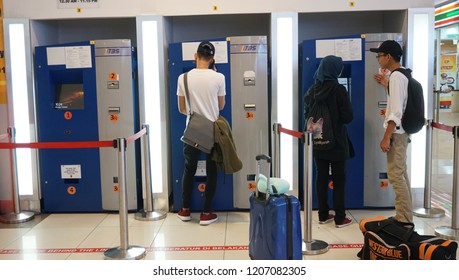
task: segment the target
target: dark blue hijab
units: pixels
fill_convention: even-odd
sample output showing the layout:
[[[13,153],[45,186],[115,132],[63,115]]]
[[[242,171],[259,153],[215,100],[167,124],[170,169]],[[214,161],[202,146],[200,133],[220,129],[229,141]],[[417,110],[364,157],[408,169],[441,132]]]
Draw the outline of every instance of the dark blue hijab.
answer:
[[[343,68],[343,64],[342,59],[343,58],[332,55],[331,55],[324,57],[320,63],[320,64],[314,75],[315,84],[316,83],[323,84],[325,80],[326,81],[333,80],[333,81],[337,81],[337,79],[340,75]]]

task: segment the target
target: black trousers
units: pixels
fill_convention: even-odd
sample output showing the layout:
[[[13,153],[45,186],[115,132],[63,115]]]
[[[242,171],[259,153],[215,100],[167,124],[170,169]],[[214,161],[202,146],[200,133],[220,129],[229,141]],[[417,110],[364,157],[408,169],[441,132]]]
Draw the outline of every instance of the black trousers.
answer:
[[[345,193],[346,171],[346,161],[332,161],[315,158],[316,168],[316,180],[315,184],[318,203],[318,208],[319,220],[323,221],[327,219],[329,213],[328,196],[330,174],[329,173],[331,166],[331,178],[333,181],[333,209],[335,212],[335,223],[341,224],[346,216],[345,209]]]
[[[183,174],[182,179],[182,208],[190,208],[190,203],[194,184],[194,180],[200,153],[201,155],[201,150],[197,149],[190,145],[184,144],[183,153],[185,160],[185,165]],[[215,162],[211,158],[211,154],[206,154],[206,177],[205,200],[203,208],[203,212],[207,212],[211,211],[212,207],[212,202],[216,192],[217,182],[217,166]]]

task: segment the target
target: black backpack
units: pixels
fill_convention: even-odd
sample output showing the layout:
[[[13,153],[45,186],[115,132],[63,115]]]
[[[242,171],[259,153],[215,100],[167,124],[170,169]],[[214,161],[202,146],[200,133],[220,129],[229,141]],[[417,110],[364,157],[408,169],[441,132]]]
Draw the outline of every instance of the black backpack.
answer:
[[[403,68],[398,68],[393,71],[398,71],[405,75],[408,79],[408,90],[406,107],[401,121],[402,126],[406,133],[411,134],[417,133],[422,129],[426,122],[424,112],[424,106],[423,89],[421,84],[417,80],[413,78],[411,74],[412,70]]]
[[[320,101],[314,100],[306,121],[306,131],[313,133],[313,150],[328,150],[332,149],[335,145],[335,141],[331,119],[329,109],[326,100]]]

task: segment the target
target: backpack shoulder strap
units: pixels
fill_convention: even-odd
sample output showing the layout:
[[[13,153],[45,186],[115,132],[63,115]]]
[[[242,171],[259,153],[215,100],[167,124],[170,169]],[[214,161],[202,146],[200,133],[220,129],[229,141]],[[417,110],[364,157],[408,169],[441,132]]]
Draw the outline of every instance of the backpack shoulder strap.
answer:
[[[190,102],[189,94],[188,83],[188,72],[187,72],[185,73],[184,74],[184,83],[186,99],[187,103],[188,103],[189,115],[193,114],[192,113]]]
[[[411,69],[407,68],[402,68],[401,67],[394,69],[392,72],[392,73],[397,71],[401,73],[407,77],[408,81],[412,78],[411,72],[413,71]],[[388,95],[390,95],[389,86],[387,88]]]
[[[405,75],[408,79],[412,78],[412,74],[411,76],[412,70],[408,68],[398,68],[393,71],[393,72],[397,71],[400,72]]]

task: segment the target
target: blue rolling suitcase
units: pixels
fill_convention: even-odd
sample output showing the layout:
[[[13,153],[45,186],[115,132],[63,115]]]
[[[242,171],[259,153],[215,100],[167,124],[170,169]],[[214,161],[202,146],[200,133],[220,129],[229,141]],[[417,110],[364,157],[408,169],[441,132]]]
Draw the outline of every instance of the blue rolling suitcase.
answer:
[[[258,260],[302,260],[302,241],[300,211],[300,204],[297,198],[291,195],[281,194],[271,195],[259,192],[258,189],[250,195],[250,200],[249,255],[251,259]],[[269,156],[263,155],[256,156],[258,168],[257,175],[260,174],[260,160],[264,159],[270,164],[271,160]],[[270,186],[269,179],[268,180],[268,186]]]

